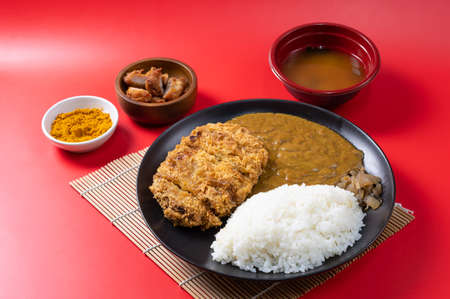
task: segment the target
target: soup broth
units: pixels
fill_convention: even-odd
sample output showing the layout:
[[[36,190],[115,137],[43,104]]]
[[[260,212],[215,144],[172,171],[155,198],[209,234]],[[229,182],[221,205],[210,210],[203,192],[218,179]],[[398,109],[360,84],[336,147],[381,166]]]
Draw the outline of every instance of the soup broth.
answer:
[[[355,57],[340,51],[328,49],[314,48],[307,48],[306,50],[293,52],[282,65],[282,72],[292,81],[299,85],[310,89],[321,90],[335,90],[347,88],[361,82],[365,77],[365,72],[363,67],[360,62]]]

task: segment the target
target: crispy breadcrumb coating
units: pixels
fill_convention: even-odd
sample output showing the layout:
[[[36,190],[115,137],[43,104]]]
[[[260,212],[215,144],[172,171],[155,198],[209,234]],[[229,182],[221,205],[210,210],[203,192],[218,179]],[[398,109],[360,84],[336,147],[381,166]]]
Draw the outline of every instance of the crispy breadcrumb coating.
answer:
[[[153,183],[150,188],[159,204],[163,208],[165,217],[175,225],[190,227],[198,226],[204,229],[219,226],[223,223],[220,219],[231,214],[233,210],[245,200],[252,190],[268,161],[268,152],[264,147],[262,141],[250,134],[247,129],[235,124],[228,124],[218,123],[201,126],[193,130],[189,136],[183,138],[173,151],[168,153],[166,160],[162,162],[153,178]]]

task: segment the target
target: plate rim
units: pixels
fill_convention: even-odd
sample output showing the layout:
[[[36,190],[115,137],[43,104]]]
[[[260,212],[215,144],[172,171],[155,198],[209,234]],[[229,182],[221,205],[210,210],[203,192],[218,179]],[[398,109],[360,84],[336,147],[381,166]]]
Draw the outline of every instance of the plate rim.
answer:
[[[351,261],[364,252],[370,246],[375,242],[384,230],[388,223],[392,215],[395,206],[396,194],[396,186],[395,177],[390,163],[386,155],[378,143],[367,133],[354,123],[344,117],[324,108],[307,103],[289,100],[272,98],[253,98],[249,99],[239,99],[217,104],[195,112],[178,121],[169,127],[156,138],[148,148],[141,161],[138,169],[138,173],[136,179],[136,199],[139,209],[140,214],[144,220],[146,225],[160,243],[173,254],[189,264],[199,268],[207,272],[212,272],[227,277],[235,279],[255,281],[285,281],[310,276],[329,271]],[[274,101],[303,106],[318,110],[324,113],[343,120],[356,128],[358,132],[374,144],[381,154],[387,165],[390,174],[392,178],[392,190],[393,196],[392,207],[389,211],[388,219],[382,226],[378,233],[367,244],[362,250],[351,255],[346,260],[338,265],[324,269],[318,270],[319,266],[304,272],[287,273],[288,277],[280,279],[278,278],[270,278],[262,279],[254,277],[244,278],[220,272],[207,268],[192,261],[180,254],[169,245],[162,241],[156,232],[152,228],[147,221],[142,209],[139,192],[139,178],[143,169],[143,162],[149,154],[151,149],[159,143],[165,136],[185,122],[195,117],[201,113],[206,113],[209,111],[214,110],[231,105],[242,103],[260,102],[263,101]],[[350,142],[349,140],[333,129],[325,126],[338,134]],[[258,271],[255,273],[271,274],[283,274],[281,273],[267,273]],[[254,273],[240,269],[235,268],[243,272]]]

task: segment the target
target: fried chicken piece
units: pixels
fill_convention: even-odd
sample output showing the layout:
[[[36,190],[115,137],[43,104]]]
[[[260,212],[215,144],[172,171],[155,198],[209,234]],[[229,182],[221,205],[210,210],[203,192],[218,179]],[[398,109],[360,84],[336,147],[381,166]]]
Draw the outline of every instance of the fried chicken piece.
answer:
[[[171,77],[168,80],[165,92],[163,96],[164,99],[168,100],[172,100],[178,98],[183,92],[186,86],[187,82],[185,78],[181,78]]]
[[[143,74],[144,69],[138,69],[127,73],[123,80],[128,86],[138,88],[144,89],[145,87],[145,82],[148,78],[146,74]]]
[[[199,226],[203,229],[222,225],[220,218],[230,215],[235,208],[245,200],[256,183],[268,160],[268,153],[259,139],[251,135],[248,130],[237,125],[217,123],[195,128],[189,136],[183,138],[173,151],[169,152],[166,160],[162,162],[153,178],[153,183],[150,189],[164,211],[164,215],[176,225],[192,227]]]
[[[150,70],[145,73],[144,74],[144,69],[139,69],[128,72],[123,79],[126,84],[131,87],[146,89],[146,85],[145,81],[152,78],[155,74],[155,71],[161,71],[161,69],[158,69],[154,67],[153,66]],[[161,78],[163,86],[164,87],[166,86],[169,78],[168,72],[163,74],[161,74]],[[159,75],[157,74],[156,74],[157,77]]]
[[[162,68],[158,68],[153,67],[144,75],[148,78],[145,80],[145,89],[154,96],[156,97],[160,97],[163,95],[164,91],[164,87],[162,75]]]
[[[166,102],[163,98],[157,97],[153,97],[152,99],[152,103],[162,103]]]
[[[152,96],[147,90],[139,88],[131,87],[130,86],[127,90],[126,95],[132,99],[136,101],[145,102],[151,102],[152,100]]]
[[[161,77],[164,87],[166,87],[168,82],[169,77],[168,73],[165,73],[161,75]]]

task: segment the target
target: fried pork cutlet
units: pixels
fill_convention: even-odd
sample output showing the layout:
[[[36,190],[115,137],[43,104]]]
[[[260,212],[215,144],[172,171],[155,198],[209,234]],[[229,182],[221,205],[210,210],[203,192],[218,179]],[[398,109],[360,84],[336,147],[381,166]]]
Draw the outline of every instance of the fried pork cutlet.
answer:
[[[257,181],[268,161],[268,152],[264,147],[262,141],[250,134],[247,129],[235,124],[228,124],[218,123],[201,126],[193,130],[189,136],[183,138],[173,151],[168,153],[166,160],[162,162],[153,178],[153,182],[150,189],[164,212],[164,216],[175,225],[190,227],[200,226],[203,230],[223,224],[220,218],[230,215],[234,209],[244,201]]]

